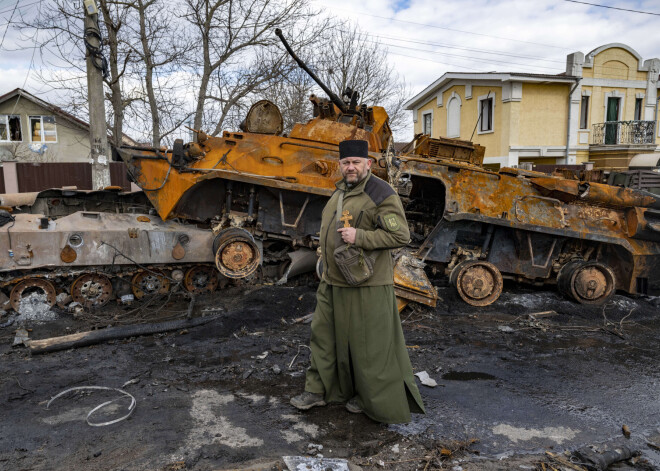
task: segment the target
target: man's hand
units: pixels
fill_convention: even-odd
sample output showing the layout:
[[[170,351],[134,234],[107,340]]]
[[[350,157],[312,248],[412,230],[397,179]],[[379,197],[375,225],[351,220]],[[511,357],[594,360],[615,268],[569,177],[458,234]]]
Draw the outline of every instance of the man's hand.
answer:
[[[352,227],[347,227],[345,228],[339,228],[337,231],[341,233],[342,240],[346,243],[349,244],[354,244],[356,239],[356,228]]]

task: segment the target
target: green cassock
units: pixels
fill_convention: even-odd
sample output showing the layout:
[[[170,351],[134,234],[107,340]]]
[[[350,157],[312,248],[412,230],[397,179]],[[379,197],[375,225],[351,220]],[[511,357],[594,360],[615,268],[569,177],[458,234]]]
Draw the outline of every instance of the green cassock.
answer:
[[[326,402],[344,402],[357,395],[359,404],[367,416],[379,422],[390,423],[405,423],[411,420],[411,412],[424,413],[424,406],[415,381],[404,338],[393,287],[391,249],[405,244],[409,237],[405,216],[398,196],[387,183],[370,174],[359,184],[349,190],[341,182],[337,185],[340,191],[344,191],[344,207],[357,216],[358,232],[355,245],[370,251],[378,251],[374,276],[361,285],[351,287],[343,279],[326,252],[332,253],[337,241],[329,229],[335,227],[336,192],[324,210],[321,231],[321,245],[324,261],[324,276],[317,291],[317,303],[311,326],[312,332],[310,346],[312,353],[311,366],[307,372],[305,391],[324,394]]]

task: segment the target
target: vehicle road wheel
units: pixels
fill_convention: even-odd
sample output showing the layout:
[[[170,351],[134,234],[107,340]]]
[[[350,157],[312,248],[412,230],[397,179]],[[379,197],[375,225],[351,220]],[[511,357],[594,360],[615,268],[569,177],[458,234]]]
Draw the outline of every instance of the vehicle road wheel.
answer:
[[[39,278],[29,278],[20,282],[14,286],[10,294],[10,303],[15,312],[20,312],[21,304],[24,299],[33,293],[37,293],[45,297],[43,300],[49,308],[55,304],[56,300],[56,292],[55,288],[51,282],[45,279]]]
[[[463,262],[455,267],[451,274],[451,279],[455,280],[454,283],[461,298],[469,304],[476,306],[485,306],[490,304],[497,300],[501,294],[503,286],[503,280],[500,271],[490,262],[475,260]]]
[[[162,273],[156,270],[138,272],[132,279],[132,289],[133,293],[137,299],[141,299],[145,296],[159,294],[166,294],[170,288],[170,282]]]
[[[614,294],[616,285],[614,273],[608,266],[599,262],[572,261],[563,266],[558,275],[558,287],[561,293],[582,304],[592,304],[599,305],[604,303]]]
[[[251,234],[242,229],[236,228],[231,228],[225,230],[216,236],[214,243],[215,264],[219,272],[226,277],[236,279],[245,278],[255,273],[261,262],[261,253]]]
[[[218,272],[213,267],[204,265],[197,265],[188,269],[184,277],[184,285],[187,291],[197,294],[201,294],[213,292],[218,287]]]
[[[111,299],[112,293],[112,284],[109,278],[101,274],[84,274],[76,279],[71,286],[71,295],[74,301],[79,303],[87,309],[103,307]]]

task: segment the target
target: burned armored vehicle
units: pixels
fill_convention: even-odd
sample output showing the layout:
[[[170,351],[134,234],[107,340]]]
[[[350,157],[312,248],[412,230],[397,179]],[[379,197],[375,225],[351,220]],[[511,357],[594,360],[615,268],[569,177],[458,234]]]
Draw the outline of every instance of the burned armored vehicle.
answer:
[[[215,288],[218,278],[208,253],[208,245],[213,242],[209,231],[176,221],[163,221],[156,213],[143,192],[123,193],[116,190],[82,191],[70,189],[53,189],[35,193],[0,195],[0,236],[0,306],[20,311],[22,301],[35,296],[39,302],[52,306],[57,302],[62,306],[72,300],[87,308],[101,307],[115,297],[128,296],[134,299],[167,292],[172,284],[180,282],[190,293],[202,293]]]
[[[374,171],[387,179],[387,165],[384,156],[392,153],[393,145],[388,115],[382,107],[359,105],[357,92],[347,89],[341,98],[324,85],[296,56],[278,29],[277,34],[291,55],[311,76],[327,94],[327,99],[311,96],[314,117],[305,124],[296,124],[288,135],[282,134],[282,117],[276,106],[268,101],[261,101],[252,106],[239,132],[225,132],[217,138],[196,130],[197,141],[185,145],[179,141],[168,151],[146,148],[123,148],[119,150],[133,180],[144,190],[162,220],[181,219],[211,228],[214,241],[209,247],[216,268],[224,278],[243,279],[252,276],[271,276],[277,272],[282,280],[296,273],[312,270],[316,266],[322,208],[335,190],[335,182],[341,178],[338,160],[338,144],[345,139],[362,139],[368,142],[370,154],[381,165]],[[435,292],[426,279],[426,285],[400,286],[401,294],[413,299],[422,291],[420,300],[435,304]],[[415,278],[416,267],[411,267],[401,278]]]
[[[401,163],[396,171],[395,184],[404,202],[413,237],[417,242],[416,256],[427,264],[427,269],[445,273],[466,302],[479,306],[490,304],[501,295],[504,278],[538,285],[554,284],[569,298],[583,304],[602,304],[617,290],[632,294],[660,295],[660,197],[651,193],[597,183],[573,180],[520,169],[504,168],[496,172],[483,169],[477,152],[468,159],[453,155],[455,147],[447,147],[448,140],[417,136],[409,152],[400,156]]]

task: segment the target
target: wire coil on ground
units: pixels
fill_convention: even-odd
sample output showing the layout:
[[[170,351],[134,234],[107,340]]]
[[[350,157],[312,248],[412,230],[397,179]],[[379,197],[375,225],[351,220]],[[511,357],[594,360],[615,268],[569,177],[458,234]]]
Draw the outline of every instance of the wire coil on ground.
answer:
[[[136,398],[129,393],[121,389],[101,386],[83,386],[79,387],[75,387],[67,389],[59,393],[50,399],[45,408],[48,409],[51,403],[56,399],[70,392],[78,390],[102,390],[115,391],[123,395],[110,401],[107,401],[93,408],[86,416],[86,421],[88,425],[97,427],[111,425],[127,419],[133,412],[136,406]],[[128,413],[120,418],[105,422],[91,422],[90,418],[95,412],[123,398],[124,397],[128,397],[132,400],[128,408]]]

